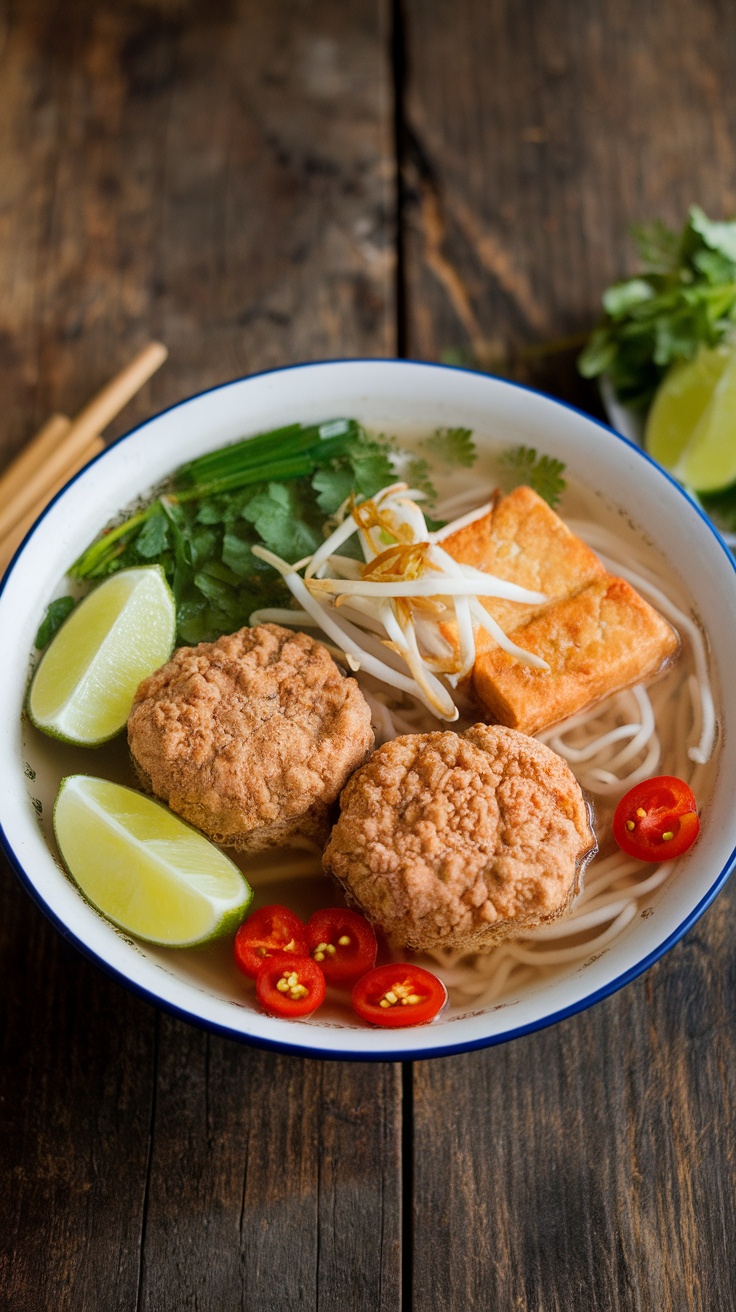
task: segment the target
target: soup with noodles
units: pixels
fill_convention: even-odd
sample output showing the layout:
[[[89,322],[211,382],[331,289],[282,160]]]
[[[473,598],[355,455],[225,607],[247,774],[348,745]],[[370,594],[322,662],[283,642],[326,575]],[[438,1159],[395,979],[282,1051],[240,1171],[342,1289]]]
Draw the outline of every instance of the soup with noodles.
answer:
[[[717,717],[706,643],[690,598],[684,596],[674,573],[622,511],[588,490],[582,480],[572,477],[556,513],[597,554],[608,571],[630,582],[676,629],[682,643],[678,657],[654,680],[628,688],[540,733],[539,738],[567,761],[593,808],[599,851],[585,872],[583,887],[569,915],[482,953],[440,951],[414,955],[415,959],[439,975],[450,990],[451,1017],[505,1004],[562,973],[594,959],[639,916],[648,914],[649,903],[672,873],[673,862],[648,867],[622,853],[611,839],[611,818],[619,798],[638,781],[660,774],[676,775],[691,786],[700,804],[706,802],[716,767]],[[335,902],[334,886],[322,875],[318,853],[303,846],[238,859],[256,894],[255,906],[281,901],[302,915]],[[353,671],[372,712],[377,745],[401,735],[447,728],[422,701],[360,669]],[[454,521],[483,505],[502,473],[496,456],[484,449],[478,468],[441,477],[446,493],[432,512],[439,520]],[[118,741],[99,750],[94,768],[124,782],[133,783],[124,745]],[[222,968],[227,955],[221,945],[180,954],[189,958],[193,974],[205,983]],[[460,713],[453,726],[459,732],[481,718],[468,698],[453,690]],[[68,749],[55,743],[50,746],[60,776],[68,770]]]

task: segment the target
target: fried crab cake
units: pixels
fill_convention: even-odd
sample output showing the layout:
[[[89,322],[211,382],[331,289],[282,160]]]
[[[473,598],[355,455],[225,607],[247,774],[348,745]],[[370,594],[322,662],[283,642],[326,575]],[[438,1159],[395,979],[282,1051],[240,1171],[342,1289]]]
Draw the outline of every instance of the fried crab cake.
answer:
[[[414,949],[478,950],[562,915],[577,891],[582,857],[596,846],[583,793],[565,761],[538,741],[507,727],[477,724],[461,736],[451,731],[402,736],[382,746],[352,778],[341,795],[341,813],[324,854],[324,868],[336,876],[350,901],[395,942]]]
[[[299,835],[323,843],[329,830],[329,810],[350,775],[374,746],[370,709],[354,679],[343,675],[325,648],[308,636],[269,624],[241,630],[211,643],[177,649],[171,660],[139,685],[128,722],[129,744],[134,764],[144,787],[218,843],[250,852],[289,842]]]

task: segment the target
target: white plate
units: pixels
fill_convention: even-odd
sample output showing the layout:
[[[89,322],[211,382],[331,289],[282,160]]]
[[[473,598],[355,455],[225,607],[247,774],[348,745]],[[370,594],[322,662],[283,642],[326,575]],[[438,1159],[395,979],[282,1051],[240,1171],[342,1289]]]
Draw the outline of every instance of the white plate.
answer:
[[[57,591],[64,571],[100,529],[124,506],[185,460],[241,436],[298,421],[311,422],[348,414],[381,431],[463,424],[496,443],[532,445],[563,460],[600,497],[614,503],[673,562],[710,638],[714,671],[729,671],[736,644],[736,575],[733,561],[714,528],[676,485],[641,450],[594,420],[548,397],[496,378],[447,367],[405,361],[337,361],[296,367],[237,381],[185,401],[125,436],[72,481],[45,512],[17,554],[0,591],[0,789],[3,844],[24,885],[59,928],[104,969],[148,998],[195,1023],[254,1043],[309,1055],[377,1059],[428,1057],[484,1046],[534,1030],[588,1006],[631,980],[670,948],[704,911],[726,879],[736,859],[736,825],[730,781],[736,776],[736,681],[721,679],[719,766],[699,842],[651,900],[652,906],[596,957],[486,1009],[462,1014],[447,1012],[431,1026],[393,1032],[370,1029],[328,1010],[303,1023],[279,1021],[259,1013],[230,960],[230,946],[182,954],[150,948],[119,933],[86,903],[62,871],[50,835],[50,815],[59,772],[58,745],[34,733],[21,717],[34,634],[47,602]],[[96,774],[105,758],[77,751],[75,767]]]

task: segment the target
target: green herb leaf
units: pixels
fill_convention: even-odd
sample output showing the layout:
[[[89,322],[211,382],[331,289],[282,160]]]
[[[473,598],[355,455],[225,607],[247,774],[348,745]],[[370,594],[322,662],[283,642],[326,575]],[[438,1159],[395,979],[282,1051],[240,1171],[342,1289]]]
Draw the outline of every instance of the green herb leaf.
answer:
[[[355,479],[352,467],[335,467],[318,471],[312,479],[311,486],[317,495],[316,499],[318,507],[328,516],[334,515],[354,489]]]
[[[544,455],[539,456],[534,448],[520,446],[508,450],[501,458],[501,464],[513,474],[513,486],[528,485],[552,507],[557,504],[566,487],[566,482],[561,476],[565,469],[565,464],[555,458]]]
[[[578,369],[582,376],[588,378],[593,378],[610,369],[617,354],[617,345],[610,331],[605,328],[599,328],[594,331],[578,359]]]
[[[290,562],[315,551],[320,541],[318,533],[300,517],[296,496],[291,486],[287,484],[269,482],[266,489],[253,497],[243,511],[244,517],[253,524],[259,537],[267,547]]]
[[[257,563],[257,559],[252,555],[250,544],[232,532],[225,532],[223,539],[222,554],[222,561],[238,578],[244,578],[252,574]]]
[[[144,559],[156,559],[165,551],[169,544],[169,530],[168,521],[159,502],[155,503],[151,515],[144,523],[135,540],[135,549],[138,555]]]
[[[47,607],[44,618],[37,632],[34,646],[41,651],[48,645],[55,636],[76,605],[75,599],[70,596],[63,596],[52,601]]]
[[[458,466],[471,467],[478,456],[472,438],[472,429],[458,427],[456,428],[438,428],[433,435],[421,443],[422,448],[433,458],[450,467]]]
[[[403,477],[410,487],[424,493],[430,506],[437,501],[437,491],[431,478],[429,462],[422,457],[414,456],[407,461],[403,470]]]
[[[713,221],[708,218],[700,207],[692,205],[689,215],[689,227],[692,232],[699,235],[710,249],[721,253],[732,265],[736,264],[736,221],[723,222]]]
[[[604,294],[602,299],[605,311],[614,319],[618,319],[629,313],[633,307],[651,299],[654,293],[649,282],[642,278],[635,278],[627,281],[612,285]]]

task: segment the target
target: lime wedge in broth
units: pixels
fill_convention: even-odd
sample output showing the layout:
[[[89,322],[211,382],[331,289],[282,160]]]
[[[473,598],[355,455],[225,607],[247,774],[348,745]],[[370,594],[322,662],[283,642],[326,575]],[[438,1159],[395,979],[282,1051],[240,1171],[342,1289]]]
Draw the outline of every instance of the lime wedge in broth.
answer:
[[[59,631],[41,661],[32,684],[28,700],[28,712],[35,726],[49,735],[77,745],[95,746],[115,736],[125,726],[139,682],[168,660],[173,649],[176,626],[174,600],[160,566],[127,569],[103,582],[76,607]]]
[[[706,411],[731,355],[727,347],[710,349],[702,347],[693,359],[671,367],[658,390],[647,419],[645,435],[645,446],[650,455],[667,469],[672,470],[682,455]]]
[[[163,806],[132,789],[87,775],[74,775],[63,779],[54,809],[54,829],[58,847],[68,871],[88,900],[108,919],[131,934],[161,946],[186,947],[197,945],[234,931],[243,920],[252,900],[252,890],[236,865],[210,841]]]

